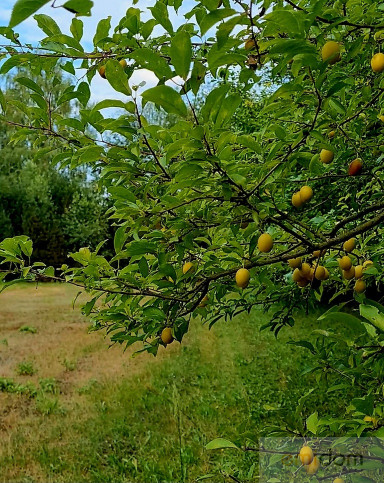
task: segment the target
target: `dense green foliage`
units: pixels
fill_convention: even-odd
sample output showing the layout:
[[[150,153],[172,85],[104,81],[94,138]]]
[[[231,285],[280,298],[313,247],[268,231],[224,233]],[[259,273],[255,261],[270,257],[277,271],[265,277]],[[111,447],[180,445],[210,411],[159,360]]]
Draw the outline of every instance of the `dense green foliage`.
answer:
[[[53,19],[44,15],[34,16],[45,35],[40,45],[46,52],[27,46],[25,53],[17,41],[3,54],[2,75],[18,64],[38,77],[64,58],[63,68],[71,75],[86,74],[79,83],[75,77],[58,102],[61,106],[76,98],[80,107],[76,118],[53,109],[48,94],[30,79],[23,80],[37,106],[18,105],[28,120],[16,135],[25,140],[39,132],[54,163],[73,168],[86,165],[100,171],[99,182],[108,191],[113,205],[110,216],[119,226],[114,237],[114,257],[101,257],[99,247],[92,251],[85,249],[71,255],[78,266],[62,268],[62,279],[82,286],[94,296],[85,306],[84,313],[92,316],[95,329],[106,329],[114,341],[129,345],[142,340],[144,350],[156,355],[159,345],[175,338],[181,342],[194,315],[211,325],[262,304],[275,312],[264,326],[278,334],[282,328],[292,326],[298,314],[312,310],[320,302],[337,303],[323,318],[330,323],[329,330],[317,332],[317,340],[309,342],[305,333],[298,343],[316,355],[318,362],[311,370],[341,390],[355,383],[362,398],[354,399],[337,420],[313,413],[307,421],[292,418],[291,427],[271,428],[272,434],[367,435],[377,430],[384,412],[383,385],[384,307],[379,303],[383,288],[384,178],[382,146],[384,55],[379,53],[383,42],[382,3],[365,0],[332,1],[326,0],[274,1],[200,0],[184,16],[186,21],[177,30],[169,18],[169,9],[188,9],[188,2],[159,0],[150,8],[151,20],[143,20],[139,8],[130,8],[113,30],[109,18],[98,22],[92,53],[82,47],[83,22],[75,15],[68,35],[63,34]],[[6,262],[14,262],[23,276],[53,275],[52,270],[28,265],[25,257],[31,250],[30,241],[21,238],[0,243],[0,253]],[[92,79],[98,72],[126,100],[108,99],[90,106]],[[12,41],[12,28],[46,2],[18,0],[9,26],[1,32]],[[132,73],[145,67],[158,77],[158,85],[141,93],[129,83]],[[148,102],[176,117],[166,126],[147,121],[143,109]],[[241,93],[252,93],[266,78],[268,74],[267,95],[254,105]],[[194,102],[208,80],[219,81],[201,103]],[[92,2],[72,1],[72,11],[87,15]],[[120,108],[121,115],[108,117],[102,113],[107,107]],[[286,261],[300,258],[294,276]],[[350,329],[347,339],[336,323],[346,324]],[[7,107],[3,101],[3,122],[7,122]],[[247,269],[236,282],[235,275],[240,268]],[[166,327],[166,341],[159,337]],[[252,108],[252,117],[243,115]]]
[[[36,137],[17,141],[17,127],[12,123],[21,124],[26,121],[23,113],[16,109],[7,116],[8,124],[3,123],[0,135],[1,158],[0,163],[0,239],[21,235],[28,235],[35,245],[32,260],[59,267],[67,261],[68,253],[84,246],[94,248],[112,234],[107,218],[108,200],[98,188],[93,174],[86,169],[71,171],[67,169],[61,170],[52,164],[49,155],[44,153],[44,140]],[[8,78],[4,98],[8,106],[19,105],[21,99],[28,103],[29,92],[22,83],[26,72],[22,71]],[[67,86],[60,74],[57,70],[54,77],[51,73],[37,80],[38,85],[50,92],[51,103],[56,103]],[[62,111],[66,116],[76,111],[76,106],[67,106]],[[51,79],[62,80],[54,85]]]

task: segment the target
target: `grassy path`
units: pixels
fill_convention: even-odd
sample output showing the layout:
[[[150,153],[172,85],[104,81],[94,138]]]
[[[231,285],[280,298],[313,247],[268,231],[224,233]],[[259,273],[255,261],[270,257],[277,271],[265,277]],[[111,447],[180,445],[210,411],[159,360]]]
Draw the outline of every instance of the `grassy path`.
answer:
[[[182,345],[175,343],[160,352],[157,359],[145,354],[132,359],[130,351],[123,353],[121,347],[108,348],[108,341],[99,333],[88,334],[87,323],[77,310],[72,310],[71,301],[77,292],[70,287],[47,285],[36,289],[30,286],[14,289],[0,295],[0,375],[3,386],[0,395],[0,482],[109,482],[168,483],[196,481],[198,477],[218,469],[224,473],[235,473],[240,470],[247,475],[247,481],[257,481],[256,455],[233,452],[208,452],[204,448],[207,442],[219,436],[235,440],[240,431],[256,438],[260,428],[274,420],[281,405],[294,406],[305,390],[306,382],[298,377],[306,358],[303,352],[286,344],[286,339],[275,340],[272,334],[258,331],[266,317],[257,312],[250,316],[239,317],[229,323],[218,323],[211,331],[195,322]],[[303,320],[290,335],[297,335],[304,325],[311,325],[311,321]],[[213,477],[210,481],[224,481],[221,477]]]

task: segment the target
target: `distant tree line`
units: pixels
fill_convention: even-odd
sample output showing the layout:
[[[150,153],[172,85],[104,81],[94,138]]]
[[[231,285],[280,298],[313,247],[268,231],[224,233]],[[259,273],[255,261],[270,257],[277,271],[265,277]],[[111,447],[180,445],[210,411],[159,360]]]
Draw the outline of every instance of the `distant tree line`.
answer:
[[[99,242],[111,238],[111,234],[114,230],[106,213],[109,207],[108,199],[93,179],[92,172],[85,169],[72,170],[53,166],[49,157],[36,156],[37,149],[41,149],[42,141],[37,137],[35,143],[21,141],[15,136],[16,128],[12,123],[21,123],[23,115],[19,109],[15,109],[8,125],[2,123],[0,133],[0,239],[23,234],[31,237],[35,247],[33,259],[55,266],[59,266],[67,261],[67,254],[84,246],[95,248]],[[12,104],[22,97],[27,105],[30,97],[24,86],[16,80],[24,75],[19,71],[8,78],[3,92],[7,103]],[[52,102],[54,104],[66,88],[65,79],[60,85],[51,86]],[[46,78],[39,79],[39,83],[44,84],[50,83],[48,74]],[[71,107],[75,115],[77,108],[76,103],[72,102]],[[103,250],[109,252],[110,248],[107,243]]]

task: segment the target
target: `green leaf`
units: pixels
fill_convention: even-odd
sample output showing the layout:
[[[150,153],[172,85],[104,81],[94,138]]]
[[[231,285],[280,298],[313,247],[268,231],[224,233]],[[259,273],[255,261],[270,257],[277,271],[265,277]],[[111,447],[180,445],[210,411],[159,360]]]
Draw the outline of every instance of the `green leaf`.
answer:
[[[111,16],[108,16],[108,18],[100,20],[97,26],[96,33],[93,39],[93,43],[95,47],[97,47],[100,41],[104,40],[108,37],[109,31],[111,27]]]
[[[131,241],[127,246],[124,252],[125,255],[129,257],[148,254],[149,253],[155,254],[157,251],[157,244],[152,242],[142,241]]]
[[[206,449],[209,450],[221,449],[226,448],[231,448],[240,449],[235,444],[228,440],[222,438],[218,438],[213,440],[206,445]]]
[[[219,111],[217,115],[215,123],[216,127],[221,128],[225,126],[231,119],[235,112],[239,106],[242,100],[241,96],[236,93],[228,96],[224,98]]]
[[[128,84],[128,79],[126,74],[123,68],[120,63],[116,60],[109,60],[106,65],[106,69],[105,74],[107,79],[110,84],[116,91],[124,94],[128,96],[131,94],[131,90]]]
[[[238,13],[236,10],[229,8],[225,8],[221,9],[217,9],[207,14],[203,17],[199,23],[202,36],[212,27],[217,23],[227,17],[234,15]]]
[[[122,226],[117,229],[115,233],[114,240],[114,247],[116,254],[120,252],[122,249],[126,240],[128,235],[127,235],[125,226]]]
[[[81,104],[85,107],[87,104],[90,98],[91,94],[89,86],[87,82],[82,82],[78,85],[77,92],[76,90],[77,97]]]
[[[229,86],[225,84],[219,87],[218,87],[211,91],[207,97],[204,105],[201,110],[201,115],[205,121],[211,120],[212,122],[216,122],[216,118],[222,103],[225,97],[229,90]]]
[[[102,101],[101,101],[93,106],[92,110],[96,111],[101,110],[107,108],[120,108],[125,109],[127,104],[120,100],[114,99],[106,99]]]
[[[94,298],[86,303],[82,308],[82,312],[84,315],[89,316],[95,304],[98,297],[94,297]]]
[[[90,16],[91,14],[91,9],[93,6],[94,2],[90,0],[69,0],[63,4],[63,7],[67,10],[75,14],[85,16]]]
[[[169,34],[173,35],[174,32],[172,24],[169,18],[167,7],[164,2],[158,1],[157,1],[154,7],[148,7],[151,12],[153,16],[157,21]]]
[[[46,4],[47,4],[49,0],[17,0],[14,6],[12,11],[10,20],[9,25],[11,28],[16,26],[29,17],[38,10]]]
[[[243,134],[245,135],[241,135],[237,136],[236,142],[259,154],[263,153],[262,152],[261,146],[255,140],[252,135]]]
[[[171,60],[177,74],[184,79],[186,79],[188,75],[190,67],[192,54],[192,47],[190,35],[185,30],[181,30],[174,36],[171,42],[170,52]]]
[[[311,432],[316,435],[319,421],[318,418],[318,412],[316,411],[307,418],[306,423],[307,429]]]
[[[149,101],[154,103],[157,105],[162,107],[166,112],[170,113],[177,114],[183,117],[186,117],[188,113],[187,108],[182,98],[179,93],[170,87],[165,85],[159,85],[159,86],[146,90],[142,95],[143,99],[148,102]]]
[[[45,34],[49,36],[60,35],[61,31],[58,25],[57,24],[50,16],[42,14],[38,14],[33,17],[37,22],[38,26]]]
[[[40,86],[39,86],[31,79],[26,78],[28,77],[18,77],[14,80],[23,86],[27,87],[41,96],[44,96],[44,93]]]
[[[316,351],[313,345],[308,341],[304,340],[299,340],[301,341],[290,341],[287,343],[297,346],[302,347],[307,349],[314,354],[316,353]]]
[[[149,272],[149,268],[148,263],[145,257],[142,257],[138,263],[140,272],[143,277],[145,278],[148,276]]]
[[[163,58],[157,53],[150,49],[146,48],[142,48],[134,51],[127,56],[127,57],[131,58],[137,62],[142,68],[147,69],[153,72],[160,79],[164,77],[166,80],[172,78],[174,74],[172,70],[169,66],[165,59]]]
[[[370,394],[360,398],[356,398],[352,399],[351,404],[355,409],[357,411],[361,413],[366,415],[370,415],[373,413],[374,405],[374,398],[372,394]]]
[[[384,332],[384,313],[380,312],[378,308],[374,306],[370,305],[360,305],[360,314],[379,330]]]
[[[72,20],[71,27],[70,25],[70,30],[75,40],[76,39],[79,43],[82,38],[83,34],[83,21],[75,17]]]
[[[353,327],[359,330],[360,329],[362,328],[362,321],[358,318],[350,314],[348,314],[344,312],[330,312],[323,316],[322,316],[321,320],[324,320],[328,322],[339,322],[344,324],[348,327],[353,328]]]
[[[0,88],[0,105],[2,109],[3,113],[7,112],[6,111],[6,100],[4,94]]]
[[[17,54],[19,55],[14,55],[10,57],[1,65],[0,70],[0,74],[5,74],[7,73],[14,67],[22,66],[29,63],[34,57],[34,55],[32,54]]]

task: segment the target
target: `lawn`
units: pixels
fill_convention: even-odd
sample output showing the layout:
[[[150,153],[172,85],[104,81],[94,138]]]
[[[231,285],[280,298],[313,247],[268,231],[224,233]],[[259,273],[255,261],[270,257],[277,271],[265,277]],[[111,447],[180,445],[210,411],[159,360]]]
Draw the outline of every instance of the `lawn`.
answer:
[[[5,291],[0,297],[0,482],[123,482],[158,483],[191,482],[208,473],[217,474],[207,481],[232,481],[224,475],[241,475],[243,481],[257,481],[257,457],[255,453],[235,451],[206,451],[205,444],[219,436],[235,441],[241,432],[256,440],[262,427],[283,419],[307,390],[311,375],[300,376],[302,371],[310,361],[306,350],[286,344],[290,337],[299,338],[302,331],[309,331],[317,324],[316,317],[303,317],[293,329],[282,333],[276,341],[272,333],[258,330],[268,317],[259,311],[238,317],[230,322],[220,322],[210,331],[195,320],[182,345],[175,343],[161,350],[157,358],[146,354],[133,357],[131,351],[123,352],[122,347],[111,347],[102,333],[88,333],[88,323],[71,304],[78,290],[68,286],[54,284],[39,286],[24,286]],[[314,410],[311,405],[325,409],[331,402],[316,390],[305,409],[308,416]]]

